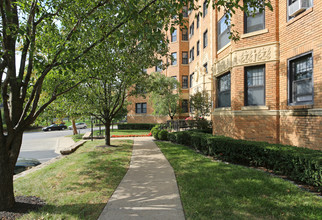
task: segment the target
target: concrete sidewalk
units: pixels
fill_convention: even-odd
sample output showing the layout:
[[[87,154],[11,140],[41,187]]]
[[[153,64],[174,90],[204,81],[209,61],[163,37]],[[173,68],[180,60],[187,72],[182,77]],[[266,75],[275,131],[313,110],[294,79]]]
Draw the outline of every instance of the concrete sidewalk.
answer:
[[[111,219],[123,220],[126,219],[157,219],[164,220],[169,219],[177,220],[184,219],[184,214],[174,173],[172,168],[169,163],[151,138],[143,137],[145,138],[134,138],[134,142],[133,153],[129,170],[112,196],[105,207],[98,220]]]

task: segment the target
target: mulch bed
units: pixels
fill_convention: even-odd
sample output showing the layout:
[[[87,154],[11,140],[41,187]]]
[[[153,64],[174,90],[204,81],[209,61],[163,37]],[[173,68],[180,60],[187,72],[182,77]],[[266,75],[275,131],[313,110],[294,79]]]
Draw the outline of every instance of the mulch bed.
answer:
[[[14,206],[14,207],[9,210],[5,211],[0,211],[0,219],[3,220],[14,220],[22,216],[23,215],[35,210],[36,210],[42,207],[46,204],[44,201],[37,197],[33,196],[19,196],[15,197],[16,202]]]

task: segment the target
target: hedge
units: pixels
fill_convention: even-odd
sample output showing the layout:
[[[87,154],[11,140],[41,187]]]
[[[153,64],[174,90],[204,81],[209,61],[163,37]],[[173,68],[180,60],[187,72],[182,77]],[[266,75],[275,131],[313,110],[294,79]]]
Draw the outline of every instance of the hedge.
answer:
[[[260,142],[241,140],[236,140],[228,137],[220,136],[215,136],[195,131],[181,131],[183,132],[169,133],[167,138],[172,142],[189,146],[207,155],[222,159],[222,160],[238,164],[261,167],[265,167],[272,170],[277,173],[289,176],[292,180],[300,181],[312,185],[320,187],[322,192],[322,170],[321,166],[322,158],[322,151],[314,150],[298,147],[276,144],[272,144],[264,142]]]
[[[121,130],[150,130],[157,124],[141,124],[129,123],[127,124],[118,124],[118,129]]]

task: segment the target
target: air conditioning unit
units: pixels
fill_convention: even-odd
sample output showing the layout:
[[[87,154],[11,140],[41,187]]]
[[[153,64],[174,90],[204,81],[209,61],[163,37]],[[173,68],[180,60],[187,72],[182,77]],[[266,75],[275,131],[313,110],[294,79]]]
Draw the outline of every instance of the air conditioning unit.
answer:
[[[190,57],[189,59],[189,63],[191,63],[192,59]]]
[[[189,37],[190,39],[192,35],[192,34],[190,32]]]
[[[294,2],[290,5],[289,6],[289,16],[295,16],[300,13],[304,11],[308,8],[310,7],[310,0],[298,0]]]

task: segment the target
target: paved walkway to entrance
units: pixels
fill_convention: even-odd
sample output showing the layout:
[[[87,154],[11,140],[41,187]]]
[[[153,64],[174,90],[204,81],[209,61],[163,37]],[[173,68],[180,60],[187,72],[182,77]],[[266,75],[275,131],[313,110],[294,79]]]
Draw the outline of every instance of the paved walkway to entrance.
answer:
[[[112,196],[101,214],[98,220],[111,219],[123,220],[128,219],[160,219],[164,220],[168,219],[179,220],[184,219],[184,215],[174,172],[169,163],[156,145],[149,136],[142,138],[134,138],[134,142],[133,153],[129,170]]]

